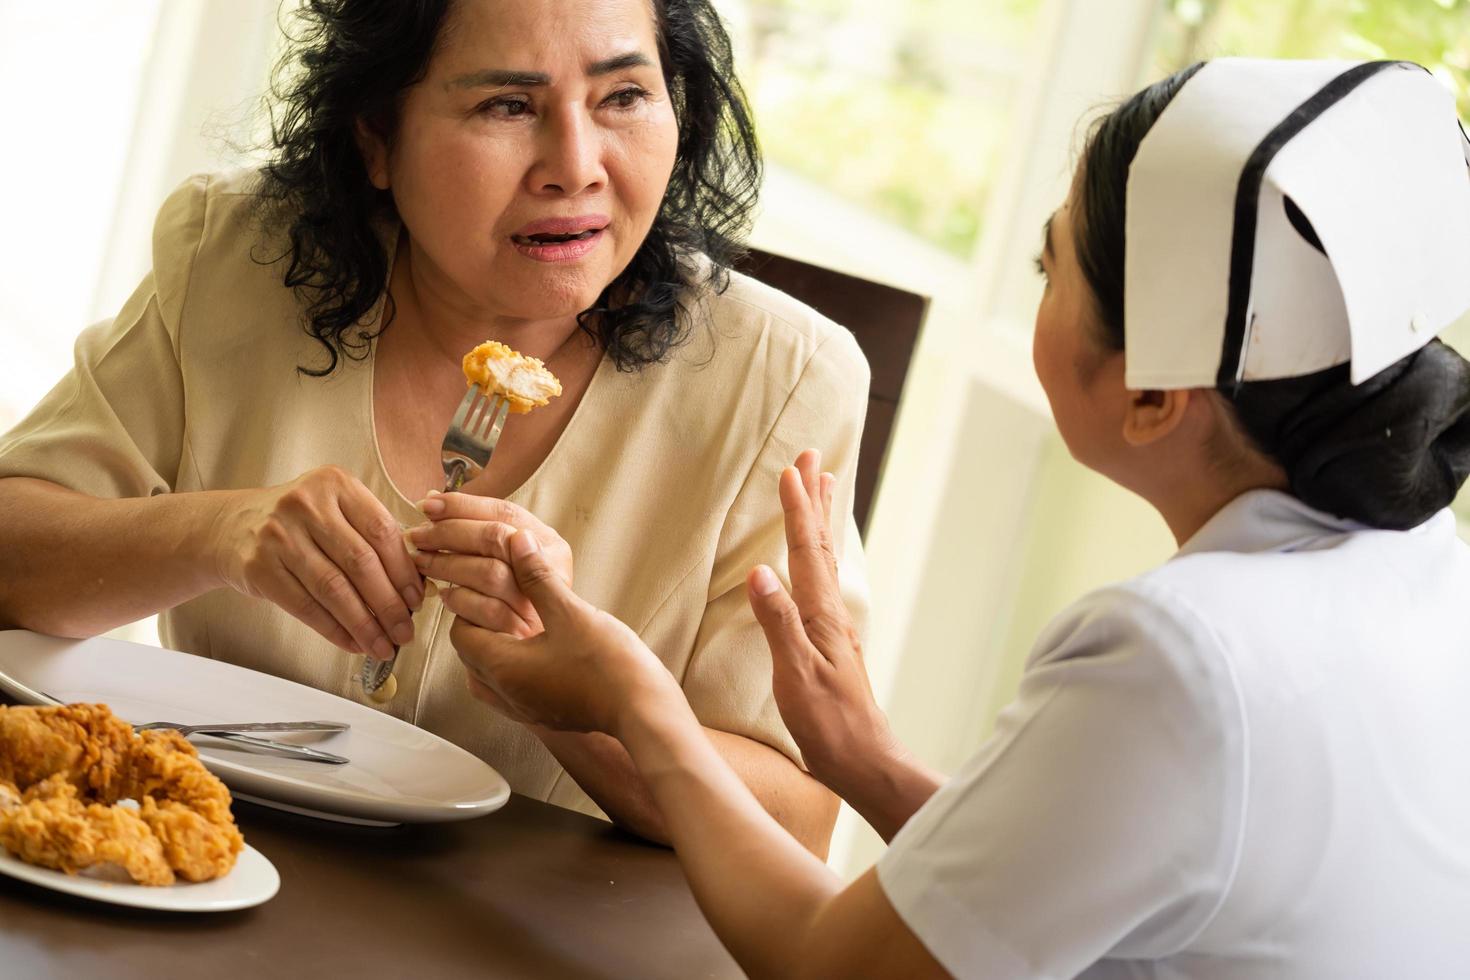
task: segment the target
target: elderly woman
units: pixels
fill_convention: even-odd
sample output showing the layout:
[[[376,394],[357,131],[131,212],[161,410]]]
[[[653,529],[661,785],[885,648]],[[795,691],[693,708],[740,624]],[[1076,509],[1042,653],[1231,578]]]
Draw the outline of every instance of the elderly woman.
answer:
[[[816,453],[804,453],[778,484],[790,541],[791,594],[766,567],[751,570],[748,594],[774,651],[776,696],[813,772],[850,802],[892,845],[875,867],[847,887],[772,823],[701,736],[674,680],[634,633],[571,591],[531,531],[510,539],[514,568],[546,627],[529,640],[479,628],[471,596],[453,593],[454,639],[481,697],[525,722],[615,733],[652,787],[703,910],[751,976],[1049,978],[1464,978],[1470,970],[1470,792],[1463,761],[1470,728],[1470,551],[1446,508],[1470,472],[1470,364],[1432,336],[1470,306],[1462,275],[1470,240],[1469,154],[1448,93],[1416,65],[1224,61],[1169,78],[1132,98],[1094,130],[1067,200],[1048,221],[1033,359],[1062,436],[1075,457],[1153,504],[1182,547],[1164,566],[1081,599],[1039,636],[1017,696],[987,744],[948,782],[915,762],[897,743],[867,686],[857,637],[839,599],[829,523],[837,513]]]
[[[758,157],[722,27],[707,0],[438,0],[310,0],[273,113],[275,154],[261,172],[193,177],[163,204],[153,238],[153,270],[116,318],[81,334],[74,369],[0,445],[0,619],[45,633],[84,637],[158,611],[163,643],[361,699],[358,655],[396,658],[396,693],[382,708],[480,754],[521,794],[612,817],[652,838],[665,832],[623,748],[604,736],[575,736],[508,722],[472,700],[447,636],[452,618],[426,584],[400,531],[433,517],[477,530],[465,550],[484,550],[483,530],[533,528],[550,553],[577,553],[576,588],[635,627],[678,679],[716,748],[783,825],[819,853],[830,835],[836,799],[805,772],[771,697],[768,653],[742,592],[745,568],[781,557],[782,517],[767,489],[799,446],[820,445],[841,473],[840,508],[846,520],[866,399],[867,367],[849,334],[795,301],[729,271],[759,183]],[[462,493],[429,498],[443,483],[438,447],[465,389],[460,357],[488,337],[546,361],[565,391],[548,406],[510,421],[487,470]],[[503,567],[475,580],[515,631],[535,620]]]

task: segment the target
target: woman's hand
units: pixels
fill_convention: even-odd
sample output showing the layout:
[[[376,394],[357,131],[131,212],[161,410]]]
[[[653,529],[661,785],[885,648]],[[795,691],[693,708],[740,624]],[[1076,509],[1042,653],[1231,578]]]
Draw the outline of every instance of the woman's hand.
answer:
[[[616,737],[627,712],[647,708],[651,698],[684,697],[673,677],[630,627],[582,600],[571,589],[562,569],[540,545],[533,532],[522,530],[507,537],[504,551],[519,593],[530,602],[542,627],[532,638],[522,638],[475,624],[481,601],[469,588],[455,588],[446,594],[444,604],[457,615],[449,636],[467,670],[471,693],[517,722],[565,731],[606,733]]]
[[[785,520],[792,591],[788,596],[774,572],[764,565],[751,570],[747,581],[749,601],[767,637],[773,659],[773,691],[780,711],[813,776],[846,797],[854,776],[880,760],[901,752],[885,716],[875,702],[864,665],[861,644],[840,592],[830,522],[834,477],[820,472],[820,453],[808,449],[780,477],[779,492]]]
[[[410,613],[422,604],[423,584],[403,541],[397,521],[358,479],[337,466],[318,467],[281,486],[239,492],[237,499],[222,509],[211,530],[210,546],[221,580],[241,593],[271,601],[344,650],[386,658],[414,637]]]
[[[534,534],[544,560],[569,587],[574,579],[571,549],[557,532],[523,508],[503,500],[462,493],[434,494],[418,505],[433,523],[410,530],[409,541],[420,551],[412,557],[422,575],[469,590],[457,598],[455,612],[483,628],[524,638],[540,633],[544,626],[535,606],[520,589],[511,566],[509,541],[520,530]]]

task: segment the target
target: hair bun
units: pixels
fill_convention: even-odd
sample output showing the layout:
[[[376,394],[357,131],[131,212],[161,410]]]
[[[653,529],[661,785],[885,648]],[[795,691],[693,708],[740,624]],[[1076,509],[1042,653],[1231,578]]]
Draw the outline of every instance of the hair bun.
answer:
[[[1318,390],[1281,422],[1273,454],[1285,467],[1293,494],[1312,507],[1383,529],[1406,529],[1419,525],[1452,502],[1470,473],[1470,363],[1437,339],[1356,387],[1343,380]]]

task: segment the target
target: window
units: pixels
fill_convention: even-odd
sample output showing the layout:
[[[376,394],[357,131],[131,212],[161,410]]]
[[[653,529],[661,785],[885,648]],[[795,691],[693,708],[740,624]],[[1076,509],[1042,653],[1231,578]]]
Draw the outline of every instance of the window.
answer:
[[[967,268],[983,228],[986,197],[1011,120],[1015,94],[1039,0],[916,0],[903,4],[847,0],[723,0],[719,5],[735,36],[740,75],[752,103],[768,171],[756,241],[807,260],[930,293],[934,281]]]
[[[1470,116],[1470,5],[1460,0],[1265,0],[1167,0],[1156,60],[1157,74],[1166,74],[1203,58],[1232,55],[1361,60],[1399,59],[1417,62],[1430,70],[1457,94],[1462,118]]]
[[[70,364],[72,343],[79,330],[94,318],[94,300],[127,167],[139,97],[157,23],[160,0],[116,0],[91,4],[86,16],[52,4],[0,5],[0,91],[31,94],[8,100],[6,128],[12,142],[0,161],[0,183],[7,188],[8,221],[13,233],[0,238],[0,265],[10,272],[0,280],[0,322],[5,340],[5,357],[0,360],[0,433],[10,428],[45,394]],[[82,71],[57,69],[59,56],[67,65],[87,67]]]

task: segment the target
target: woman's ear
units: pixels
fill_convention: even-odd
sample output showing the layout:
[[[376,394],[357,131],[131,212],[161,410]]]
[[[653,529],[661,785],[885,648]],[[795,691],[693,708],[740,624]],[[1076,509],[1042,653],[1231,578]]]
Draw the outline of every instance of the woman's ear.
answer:
[[[355,124],[355,138],[371,183],[378,190],[388,190],[390,186],[387,148],[384,141],[373,127],[359,117]]]
[[[1189,389],[1150,390],[1128,391],[1129,403],[1125,411],[1122,434],[1125,441],[1129,446],[1140,447],[1154,443],[1175,431],[1184,421],[1192,396]]]

